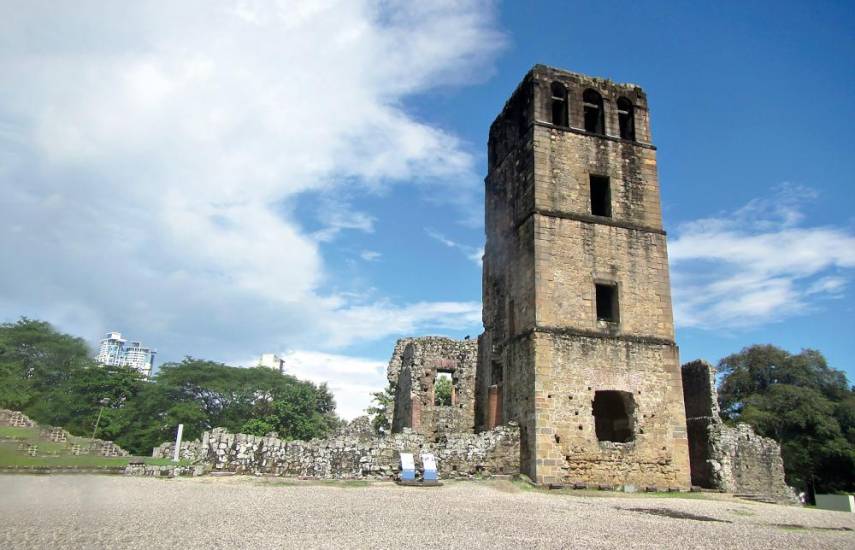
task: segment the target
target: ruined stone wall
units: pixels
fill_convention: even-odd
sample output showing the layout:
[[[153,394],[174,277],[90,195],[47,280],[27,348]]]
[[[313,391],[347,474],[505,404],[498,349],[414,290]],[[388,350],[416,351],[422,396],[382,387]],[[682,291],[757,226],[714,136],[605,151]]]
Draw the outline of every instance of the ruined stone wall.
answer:
[[[396,387],[394,410],[391,426],[393,432],[400,432],[406,427],[433,440],[445,433],[473,433],[475,422],[475,379],[478,356],[478,344],[476,340],[455,340],[443,337],[402,338],[397,343],[388,367],[387,375],[389,382]],[[451,376],[454,394],[451,406],[435,406],[434,384],[440,372],[448,372]]]
[[[415,455],[417,467],[421,468],[420,452],[431,452],[436,456],[438,469],[442,478],[464,478],[519,473],[519,430],[514,424],[478,434],[466,433],[450,434],[435,442],[408,429],[403,432],[383,437],[370,437],[347,435],[322,440],[300,441],[285,441],[278,438],[229,433],[221,428],[203,434],[202,440],[182,443],[181,458],[209,465],[213,471],[227,471],[245,474],[266,474],[325,479],[391,479],[400,472],[400,452],[409,452]],[[171,457],[172,445],[167,443],[155,449],[152,455]]]
[[[725,425],[720,418],[715,379],[715,367],[704,361],[693,361],[682,366],[682,374],[686,408],[693,485],[733,493],[754,495],[781,502],[795,502],[796,498],[793,490],[786,485],[780,447],[773,439],[757,435],[751,426],[741,423],[734,427]]]
[[[488,177],[485,182],[487,238],[484,261],[484,341],[490,348],[481,352],[480,374],[495,371],[487,363],[502,366],[504,417],[520,422],[522,470],[539,483],[585,483],[689,488],[688,449],[681,375],[674,335],[666,243],[662,224],[655,148],[651,145],[646,96],[641,88],[536,65],[525,78],[490,129]],[[631,424],[633,440],[617,442],[597,434],[593,402],[597,390],[630,395],[635,415],[620,421]],[[582,95],[589,87],[602,94],[606,135],[584,131]],[[615,322],[597,320],[595,283],[616,288],[619,316]],[[609,177],[608,216],[592,214],[590,176]],[[621,139],[616,105],[619,97],[629,98],[634,106],[635,140]],[[567,89],[568,125],[552,124],[552,83],[561,82]],[[488,384],[479,379],[478,420],[483,424]]]

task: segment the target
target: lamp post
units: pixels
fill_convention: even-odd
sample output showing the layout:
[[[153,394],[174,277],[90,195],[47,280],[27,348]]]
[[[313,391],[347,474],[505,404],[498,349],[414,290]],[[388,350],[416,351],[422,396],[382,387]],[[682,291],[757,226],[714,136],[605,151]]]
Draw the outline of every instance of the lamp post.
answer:
[[[90,439],[90,444],[89,449],[91,453],[94,442],[95,435],[97,431],[103,411],[104,407],[109,404],[110,400],[109,398],[104,398],[99,401],[100,405],[99,413],[94,427],[92,435]]]

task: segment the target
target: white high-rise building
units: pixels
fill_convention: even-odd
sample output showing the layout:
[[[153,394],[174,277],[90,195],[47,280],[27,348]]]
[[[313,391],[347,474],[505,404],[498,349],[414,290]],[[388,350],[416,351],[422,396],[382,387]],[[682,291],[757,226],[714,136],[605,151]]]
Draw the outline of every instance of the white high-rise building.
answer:
[[[129,345],[119,332],[109,332],[101,342],[96,360],[103,365],[120,366],[130,367],[138,371],[147,378],[150,376],[154,361],[156,350],[142,346],[141,342],[131,342]]]

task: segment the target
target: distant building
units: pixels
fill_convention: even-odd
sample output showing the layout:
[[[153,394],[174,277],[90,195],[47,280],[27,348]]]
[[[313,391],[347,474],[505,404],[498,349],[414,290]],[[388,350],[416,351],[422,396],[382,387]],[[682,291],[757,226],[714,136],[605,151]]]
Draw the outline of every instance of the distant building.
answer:
[[[147,378],[150,376],[153,367],[156,350],[142,346],[141,342],[136,341],[128,343],[122,336],[120,332],[109,332],[101,342],[96,360],[103,365],[130,367],[138,371]]]
[[[276,370],[281,374],[284,374],[284,369],[285,361],[277,355],[272,353],[266,353],[261,355],[260,359],[257,366],[262,367],[270,368]]]

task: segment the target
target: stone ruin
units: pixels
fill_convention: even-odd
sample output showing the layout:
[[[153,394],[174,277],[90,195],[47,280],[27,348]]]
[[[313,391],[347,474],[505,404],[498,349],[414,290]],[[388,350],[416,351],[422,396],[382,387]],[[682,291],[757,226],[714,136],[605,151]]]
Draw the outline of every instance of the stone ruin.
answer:
[[[786,485],[780,447],[773,439],[757,435],[749,424],[742,423],[732,426],[725,425],[721,419],[715,381],[716,369],[706,361],[696,360],[682,366],[682,376],[685,398],[692,480],[692,484],[703,488],[719,490],[731,493],[753,495],[780,502],[797,502],[796,497],[792,489]]]
[[[656,148],[652,142],[647,94],[639,87],[536,64],[517,87],[490,128],[485,193],[486,236],[482,291],[484,333],[476,340],[459,341],[440,337],[406,338],[397,342],[387,371],[394,392],[394,405],[388,412],[392,433],[386,437],[339,435],[327,440],[294,442],[215,431],[188,445],[187,453],[224,470],[318,477],[389,477],[396,470],[399,452],[434,451],[442,475],[522,472],[538,484],[688,490],[692,484],[714,489],[782,497],[787,493],[778,446],[744,427],[728,428],[718,419],[710,369],[695,377],[696,367],[681,368],[674,332],[666,239],[662,219]],[[451,377],[451,404],[437,403],[436,382],[441,377]]]
[[[714,489],[769,495],[786,493],[779,450],[773,442],[723,425],[716,412],[695,402],[710,397],[684,391],[685,370],[681,370],[674,332],[665,230],[662,222],[656,148],[652,142],[647,94],[639,87],[538,65],[525,76],[491,126],[488,145],[488,172],[485,181],[486,240],[483,267],[484,332],[475,342],[433,337],[399,339],[389,365],[388,378],[396,397],[390,421],[393,433],[408,429],[436,442],[453,434],[481,433],[510,421],[520,424],[520,470],[538,484],[689,489],[691,483]],[[442,373],[451,374],[455,391],[451,406],[436,404],[435,382]],[[698,408],[706,410],[704,428],[699,431]],[[717,467],[717,478],[693,471]],[[711,456],[698,461],[699,448]]]
[[[443,337],[424,337],[420,338],[406,338],[398,340],[388,367],[387,376],[390,385],[395,388],[394,409],[391,424],[393,432],[400,432],[405,427],[434,440],[441,434],[454,433],[475,433],[475,379],[478,354],[478,341],[468,340],[459,341]],[[435,387],[438,380],[443,373],[450,375],[452,387],[451,405],[436,404]]]

